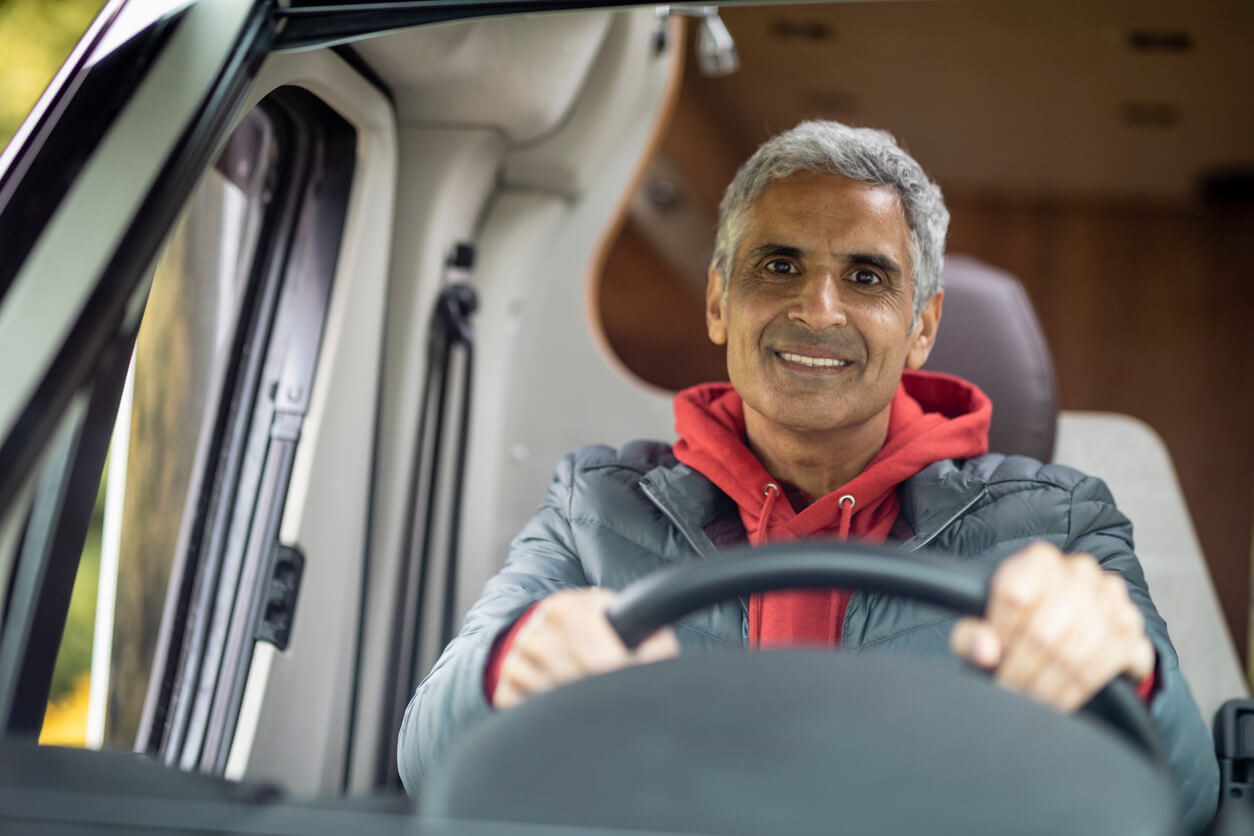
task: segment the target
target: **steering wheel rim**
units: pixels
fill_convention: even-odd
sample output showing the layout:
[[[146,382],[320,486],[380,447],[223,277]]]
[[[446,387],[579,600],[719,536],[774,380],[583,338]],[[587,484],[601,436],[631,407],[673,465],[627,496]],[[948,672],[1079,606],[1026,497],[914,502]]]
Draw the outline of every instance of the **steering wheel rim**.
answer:
[[[917,552],[908,554],[883,546],[809,541],[746,548],[717,560],[688,564],[657,571],[623,589],[606,612],[608,620],[625,644],[633,649],[654,632],[697,610],[749,593],[785,589],[812,588],[854,588],[903,596],[965,615],[985,615],[993,570],[945,561]],[[1112,728],[1162,770],[1167,766],[1166,748],[1145,707],[1131,683],[1125,677],[1116,677],[1079,710]]]

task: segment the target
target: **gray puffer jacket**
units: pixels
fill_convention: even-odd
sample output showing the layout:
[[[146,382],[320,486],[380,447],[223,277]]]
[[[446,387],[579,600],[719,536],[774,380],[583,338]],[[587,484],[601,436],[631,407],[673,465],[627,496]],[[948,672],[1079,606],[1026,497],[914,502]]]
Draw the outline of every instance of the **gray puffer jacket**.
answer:
[[[504,569],[487,583],[482,595],[409,704],[400,733],[398,758],[401,777],[410,790],[448,744],[491,713],[482,686],[492,640],[534,602],[561,588],[591,586],[618,589],[657,569],[697,559],[719,559],[718,543],[744,539],[736,504],[702,475],[676,460],[667,444],[636,441],[617,450],[601,446],[584,448],[561,461],[542,507],[513,542]],[[1131,523],[1117,510],[1105,483],[1071,469],[1026,458],[992,454],[961,462],[935,462],[900,486],[901,513],[890,538],[907,551],[925,547],[955,560],[993,566],[1034,540],[1045,540],[1068,552],[1087,552],[1124,577],[1159,654],[1159,679],[1151,710],[1170,752],[1170,764],[1189,824],[1195,831],[1211,819],[1217,802],[1218,772],[1210,735],[1182,675],[1164,623],[1150,599],[1142,570],[1133,551]],[[955,615],[893,596],[855,591],[849,603],[840,647],[869,651],[893,651],[949,658],[948,639]],[[674,626],[683,652],[747,644],[747,619],[738,600],[687,616]]]

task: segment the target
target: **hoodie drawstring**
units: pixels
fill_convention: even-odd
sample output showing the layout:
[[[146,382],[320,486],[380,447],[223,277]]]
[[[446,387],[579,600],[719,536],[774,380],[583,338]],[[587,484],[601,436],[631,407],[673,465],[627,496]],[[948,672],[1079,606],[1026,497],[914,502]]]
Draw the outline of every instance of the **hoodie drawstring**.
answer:
[[[765,541],[770,517],[781,490],[777,484],[771,482],[766,484],[764,491],[765,499],[758,525],[753,538],[754,545],[762,545]]]
[[[851,495],[847,494],[840,497],[838,501],[838,505],[842,510],[838,526],[838,533],[839,539],[843,541],[848,540],[855,503],[855,498]],[[848,502],[848,509],[845,508],[846,499]]]
[[[765,498],[756,529],[750,541],[755,545],[762,545],[765,541],[768,533],[769,521],[778,498],[782,491],[780,487],[774,482],[768,482],[763,489]],[[852,495],[846,494],[839,498],[838,502],[841,512],[838,524],[838,536],[841,541],[848,540],[856,501]]]

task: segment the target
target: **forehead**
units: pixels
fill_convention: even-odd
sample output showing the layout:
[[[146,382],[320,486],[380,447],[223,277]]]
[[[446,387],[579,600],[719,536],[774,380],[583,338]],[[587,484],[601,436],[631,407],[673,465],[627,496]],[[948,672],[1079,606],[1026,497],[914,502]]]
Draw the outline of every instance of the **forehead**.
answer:
[[[870,184],[840,176],[801,171],[786,178],[770,182],[749,208],[746,240],[760,243],[761,238],[780,239],[779,243],[809,244],[812,248],[826,241],[829,248],[889,249],[902,258],[908,249],[909,229],[903,205],[897,193],[891,186]]]

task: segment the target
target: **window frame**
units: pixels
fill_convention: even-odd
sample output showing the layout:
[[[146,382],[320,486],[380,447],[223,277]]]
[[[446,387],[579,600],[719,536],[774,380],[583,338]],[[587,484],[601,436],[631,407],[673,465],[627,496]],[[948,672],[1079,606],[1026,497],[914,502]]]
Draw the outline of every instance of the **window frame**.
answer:
[[[90,390],[79,394],[62,420],[43,469],[36,482],[24,525],[15,547],[19,551],[4,618],[5,631],[0,641],[0,682],[7,683],[0,691],[0,715],[5,735],[37,737],[43,723],[78,566],[112,434],[112,415],[116,414],[137,330],[132,328],[116,336],[102,358],[100,372]],[[60,566],[73,566],[75,571],[53,571]]]
[[[258,241],[228,371],[214,396],[214,420],[191,485],[136,748],[182,768],[222,774],[226,767],[267,589],[279,547],[278,530],[304,412],[307,407],[347,214],[354,165],[355,131],[315,95],[297,87],[279,87],[258,105],[269,115],[279,143],[278,184]]]

